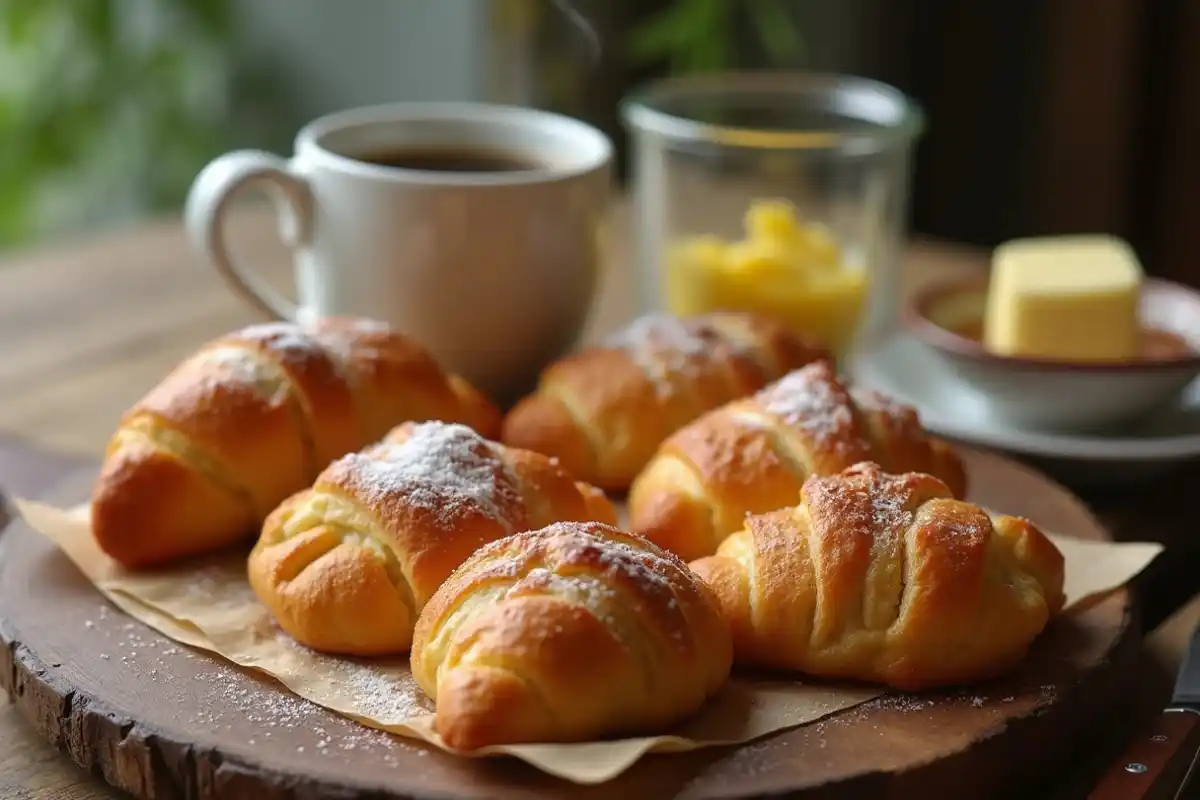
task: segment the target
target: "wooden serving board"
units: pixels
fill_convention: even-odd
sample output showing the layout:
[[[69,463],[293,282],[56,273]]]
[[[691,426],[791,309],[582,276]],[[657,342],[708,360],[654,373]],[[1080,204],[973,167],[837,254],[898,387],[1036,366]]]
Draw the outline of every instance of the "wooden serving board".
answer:
[[[1051,774],[1090,738],[1080,733],[1104,711],[1138,640],[1131,595],[1123,590],[1065,623],[1054,623],[1018,670],[1003,680],[964,691],[925,696],[883,698],[819,722],[746,745],[648,757],[610,783],[586,788],[559,780],[511,759],[466,759],[371,730],[293,697],[274,682],[170,641],[112,608],[53,546],[17,520],[0,539],[0,682],[13,695],[21,714],[43,735],[85,768],[138,797],[237,798],[579,798],[922,797],[986,797],[1009,793],[1034,776]],[[1108,538],[1104,530],[1074,496],[1029,469],[993,455],[965,450],[975,501],[1036,518],[1050,529],[1094,539]],[[73,469],[49,499],[68,504],[85,499],[96,468]]]

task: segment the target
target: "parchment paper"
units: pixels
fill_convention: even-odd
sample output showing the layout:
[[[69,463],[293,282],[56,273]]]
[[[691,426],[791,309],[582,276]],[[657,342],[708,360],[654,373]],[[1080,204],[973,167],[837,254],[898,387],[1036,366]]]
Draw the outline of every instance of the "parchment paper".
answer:
[[[245,554],[226,554],[177,568],[142,574],[125,573],[96,547],[90,533],[88,507],[61,509],[30,501],[16,500],[15,507],[31,527],[54,542],[108,599],[128,614],[176,641],[216,653],[235,663],[266,672],[301,697],[372,727],[423,740],[453,753],[433,730],[433,706],[411,678],[407,658],[363,661],[319,655],[299,645],[282,633],[247,585]],[[582,784],[600,783],[619,775],[647,752],[679,751],[748,741],[774,731],[806,724],[877,697],[883,692],[867,688],[735,676],[698,716],[669,735],[569,745],[550,744],[494,747],[459,755],[510,754],[554,775]],[[1124,584],[1144,568],[1163,548],[1153,543],[1101,543],[1054,536],[1065,557],[1068,607],[1089,603]]]

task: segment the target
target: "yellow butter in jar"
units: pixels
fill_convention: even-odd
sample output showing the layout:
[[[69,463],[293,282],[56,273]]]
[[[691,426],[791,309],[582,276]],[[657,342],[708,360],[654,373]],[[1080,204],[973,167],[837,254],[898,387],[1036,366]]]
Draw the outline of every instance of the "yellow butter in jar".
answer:
[[[681,316],[721,310],[740,310],[772,315],[802,333],[819,340],[840,357],[850,345],[861,313],[866,289],[866,270],[848,263],[838,243],[825,227],[802,221],[791,204],[780,200],[764,200],[753,203],[744,217],[745,239],[730,241],[706,234],[681,240],[668,255],[664,277],[666,299],[670,312]]]

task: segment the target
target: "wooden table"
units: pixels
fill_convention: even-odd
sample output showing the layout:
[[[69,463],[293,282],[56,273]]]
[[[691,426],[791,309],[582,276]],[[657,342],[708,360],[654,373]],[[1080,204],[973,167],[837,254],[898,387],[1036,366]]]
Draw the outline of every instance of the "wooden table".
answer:
[[[98,457],[121,412],[205,339],[257,319],[191,250],[177,221],[168,220],[13,255],[0,262],[0,435],[14,435],[39,448],[66,455]],[[10,706],[0,706],[0,797],[105,798],[117,796],[34,735]],[[1187,638],[1200,616],[1199,600],[1190,603],[1148,637],[1136,683],[1126,694],[1125,706],[1114,710],[1108,747],[1097,747],[1097,758],[1071,779],[1073,787],[1086,785],[1139,722],[1163,703]],[[247,208],[233,225],[236,254],[263,268],[281,287],[289,288],[288,255],[276,239],[273,219],[261,209]],[[905,260],[906,287],[945,275],[980,269],[986,260],[979,251],[932,242],[916,242]],[[591,337],[629,318],[633,279],[625,259],[616,257],[606,273],[589,331]],[[20,472],[0,463],[0,482]]]

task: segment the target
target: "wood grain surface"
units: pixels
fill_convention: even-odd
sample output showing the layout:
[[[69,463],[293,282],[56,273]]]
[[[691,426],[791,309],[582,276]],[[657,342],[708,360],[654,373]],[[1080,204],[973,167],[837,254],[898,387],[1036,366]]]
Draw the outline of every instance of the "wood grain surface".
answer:
[[[597,787],[581,787],[554,779],[511,759],[463,759],[408,741],[372,733],[314,705],[298,702],[272,682],[176,644],[111,608],[55,547],[17,522],[7,533],[0,582],[0,683],[11,691],[22,716],[81,765],[140,797],[252,797],[263,800],[305,797],[612,798],[634,797],[743,798],[798,791],[800,796],[877,797],[884,793],[910,797],[918,788],[947,797],[1001,797],[1070,756],[1083,743],[1078,734],[1106,707],[1137,642],[1136,620],[1128,591],[1052,625],[1017,670],[1002,680],[952,692],[880,699],[821,722],[739,747],[647,758],[615,780]],[[1072,495],[1025,468],[994,455],[965,451],[975,501],[1036,518],[1049,528],[1092,539],[1108,538],[1106,532]],[[62,503],[85,500],[96,470],[77,470],[54,493]]]
[[[176,219],[169,219],[11,254],[0,260],[0,433],[13,434],[43,450],[97,457],[122,411],[203,340],[258,318],[229,293],[221,281],[191,250]],[[1081,797],[1131,735],[1155,715],[1168,695],[1182,649],[1200,616],[1200,599],[1191,599],[1190,585],[1148,582],[1172,595],[1165,608],[1186,604],[1151,635],[1137,657],[1136,677],[1124,687],[1105,722],[1097,725],[1090,758],[1081,756],[1050,777],[1044,796]],[[0,797],[109,798],[121,796],[58,753],[19,718],[14,706],[0,705]],[[1092,498],[1105,520],[1125,538],[1156,538],[1200,549],[1200,540],[1193,534],[1199,522],[1184,479]],[[248,209],[233,221],[235,254],[260,266],[285,291],[290,287],[287,253],[275,238],[273,219],[264,210]],[[918,241],[909,249],[904,268],[909,289],[928,280],[982,269],[987,257],[977,250],[944,243]],[[594,335],[622,321],[630,305],[632,274],[619,247],[606,273],[591,330]],[[25,459],[0,459],[0,491],[26,478]],[[618,209],[616,229],[624,228],[624,212]]]

